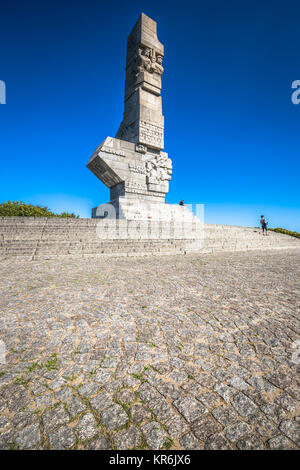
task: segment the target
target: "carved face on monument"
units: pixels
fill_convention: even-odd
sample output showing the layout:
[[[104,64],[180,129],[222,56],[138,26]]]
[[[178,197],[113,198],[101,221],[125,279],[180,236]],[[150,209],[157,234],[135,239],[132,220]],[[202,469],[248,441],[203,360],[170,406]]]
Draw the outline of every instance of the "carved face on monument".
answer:
[[[161,55],[157,55],[156,60],[156,61],[160,66],[162,64],[163,58]]]

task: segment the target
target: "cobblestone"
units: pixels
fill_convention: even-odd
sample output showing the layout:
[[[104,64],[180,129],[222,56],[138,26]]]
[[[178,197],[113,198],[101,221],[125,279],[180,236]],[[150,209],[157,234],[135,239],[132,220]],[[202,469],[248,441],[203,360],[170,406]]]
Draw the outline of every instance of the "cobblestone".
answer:
[[[59,428],[52,433],[51,434],[49,440],[50,440],[50,444],[52,449],[60,450],[64,450],[68,449],[74,445],[76,441],[76,437],[72,429],[68,427],[64,426]]]
[[[104,425],[109,430],[114,430],[119,428],[124,425],[125,425],[128,420],[128,416],[120,405],[114,405],[112,406],[101,413],[101,419]]]
[[[202,415],[206,410],[204,406],[202,405],[195,399],[191,396],[187,396],[174,401],[174,405],[189,423],[193,422],[194,421]]]
[[[80,438],[84,441],[91,438],[97,434],[98,430],[95,425],[96,425],[95,419],[92,413],[88,413],[81,418],[77,425],[77,430]]]
[[[141,442],[141,436],[139,430],[135,427],[133,426],[128,429],[123,431],[121,431],[114,436],[114,439],[115,447],[122,450],[133,449],[139,446]]]
[[[228,440],[232,442],[236,441],[241,438],[250,433],[251,429],[247,423],[243,422],[239,422],[231,425],[226,428],[225,429],[225,433]]]
[[[155,449],[299,449],[300,397],[297,364],[293,363],[294,343],[300,336],[300,323],[297,310],[300,251],[289,249],[264,252],[227,253],[145,258],[111,258],[108,264],[104,258],[86,259],[2,260],[0,268],[0,338],[6,345],[5,363],[0,365],[0,449],[110,449],[150,448]]]
[[[157,422],[151,422],[141,427],[141,429],[146,439],[148,446],[152,449],[157,450],[161,449],[164,445],[166,441],[167,437],[166,433],[165,433]]]
[[[192,433],[189,433],[187,434],[181,438],[180,443],[183,448],[187,450],[199,450],[203,449],[203,445],[198,441]]]
[[[19,431],[16,440],[16,442],[21,449],[31,449],[35,447],[38,443],[40,440],[40,432],[38,424],[34,424],[26,427]]]

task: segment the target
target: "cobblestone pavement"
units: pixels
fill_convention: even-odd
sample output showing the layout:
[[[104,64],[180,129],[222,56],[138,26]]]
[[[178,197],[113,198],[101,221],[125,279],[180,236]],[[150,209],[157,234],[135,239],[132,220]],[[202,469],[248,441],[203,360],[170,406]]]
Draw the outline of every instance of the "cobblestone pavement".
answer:
[[[295,343],[300,337],[299,300],[300,250],[146,258],[105,258],[78,260],[71,259],[31,261],[8,260],[1,263],[0,298],[0,326],[2,345],[0,371],[0,449],[168,449],[299,449],[300,445],[300,347]]]

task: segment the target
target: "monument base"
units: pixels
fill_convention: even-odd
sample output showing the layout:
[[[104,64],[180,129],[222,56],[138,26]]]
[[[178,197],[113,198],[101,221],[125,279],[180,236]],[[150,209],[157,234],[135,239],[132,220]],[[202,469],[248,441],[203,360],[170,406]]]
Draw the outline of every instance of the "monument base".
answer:
[[[127,197],[120,197],[98,206],[92,209],[92,218],[99,218],[135,220],[148,220],[163,221],[167,222],[174,221],[181,222],[179,221],[200,223],[201,222],[186,206],[182,206],[175,204],[162,203],[154,200],[147,200],[135,197]]]
[[[125,197],[121,197],[117,199],[101,205],[92,210],[92,219],[98,220],[99,238],[103,238],[104,234],[110,239],[153,240],[197,240],[201,246],[203,238],[204,223],[197,217],[185,206],[163,204],[156,202]]]

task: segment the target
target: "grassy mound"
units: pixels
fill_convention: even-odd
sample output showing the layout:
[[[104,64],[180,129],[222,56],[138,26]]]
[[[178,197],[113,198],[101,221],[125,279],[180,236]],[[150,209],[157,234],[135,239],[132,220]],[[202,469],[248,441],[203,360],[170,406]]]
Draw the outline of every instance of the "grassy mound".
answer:
[[[20,216],[25,217],[23,216],[34,217],[52,217],[75,218],[79,218],[79,216],[72,213],[63,212],[60,214],[56,214],[50,211],[50,210],[47,206],[43,206],[27,204],[21,201],[8,201],[0,204],[0,216]]]

